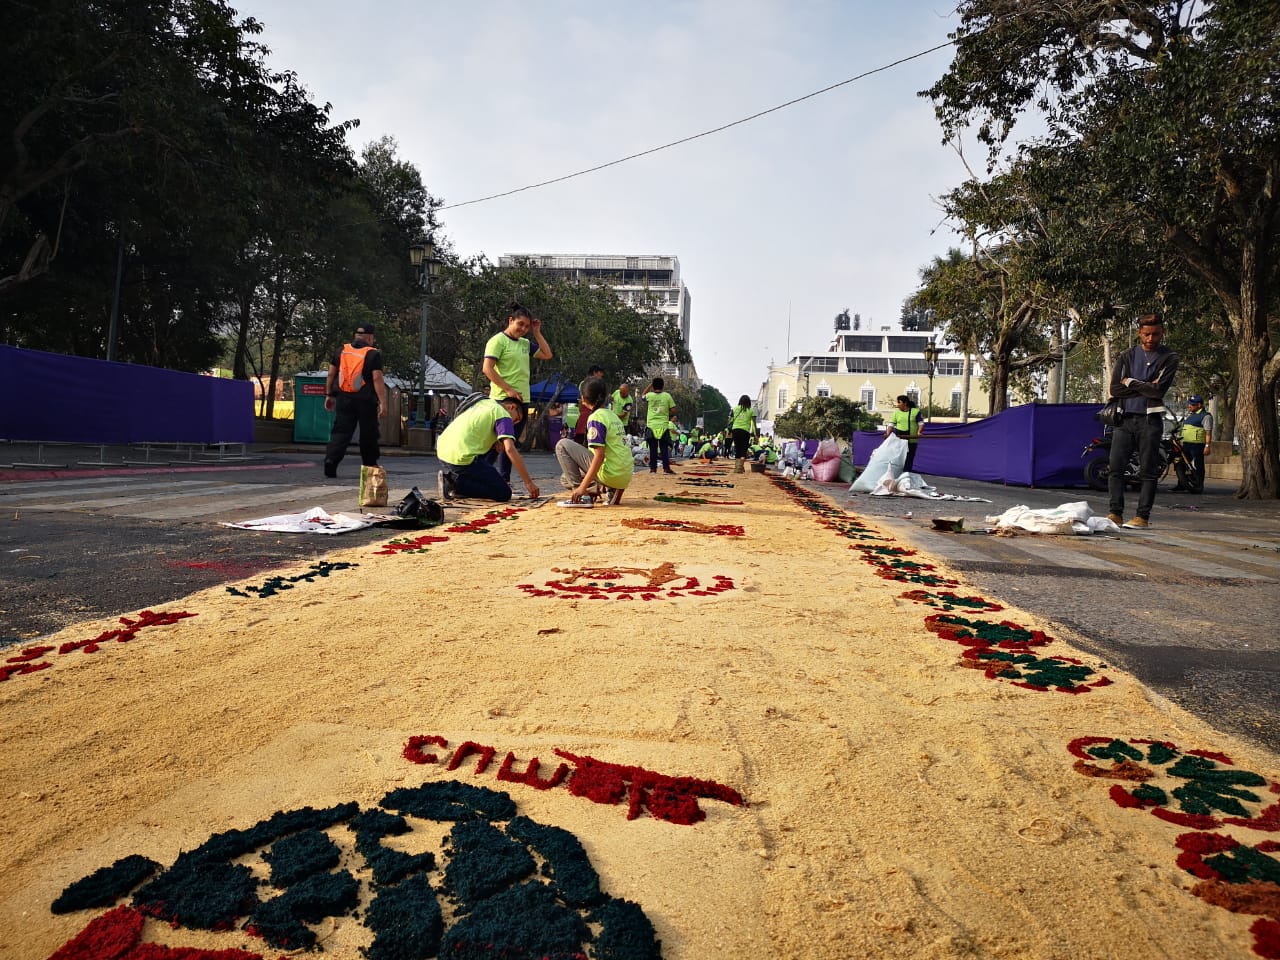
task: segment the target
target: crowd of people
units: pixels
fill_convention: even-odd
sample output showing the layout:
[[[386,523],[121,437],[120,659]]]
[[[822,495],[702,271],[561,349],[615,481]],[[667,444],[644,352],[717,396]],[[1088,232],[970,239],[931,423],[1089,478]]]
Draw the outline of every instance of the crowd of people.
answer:
[[[554,446],[568,503],[619,503],[635,471],[647,466],[650,472],[673,474],[672,457],[709,460],[732,456],[740,473],[748,461],[776,462],[779,455],[771,440],[759,435],[749,397],[742,396],[733,411],[731,424],[717,435],[682,427],[675,399],[665,388],[664,379],[656,376],[636,397],[629,383],[620,383],[610,392],[603,368],[594,365],[578,388],[578,401],[547,412],[561,418],[566,434]],[[461,405],[437,437],[437,455],[441,465],[437,489],[441,499],[472,498],[507,502],[513,494],[510,477],[513,467],[521,477],[531,498],[541,494],[521,459],[517,442],[530,400],[531,360],[554,357],[537,320],[519,303],[509,304],[506,326],[487,342],[482,370],[490,385],[487,396],[474,395]],[[640,437],[627,430],[637,418],[637,405],[643,405],[644,432]]]

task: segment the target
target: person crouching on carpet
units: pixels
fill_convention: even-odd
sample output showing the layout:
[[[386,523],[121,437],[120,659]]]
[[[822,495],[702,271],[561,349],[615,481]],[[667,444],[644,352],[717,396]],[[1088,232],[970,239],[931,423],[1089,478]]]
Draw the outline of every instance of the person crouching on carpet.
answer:
[[[493,465],[486,461],[485,455],[496,446],[504,452],[519,473],[531,498],[538,498],[540,490],[531,478],[515,444],[515,426],[524,418],[524,403],[516,398],[503,396],[500,400],[484,398],[454,418],[440,435],[437,445],[437,455],[442,467],[438,479],[439,495],[442,500],[458,497],[508,502],[512,496],[512,489]]]
[[[556,455],[562,470],[561,484],[572,491],[570,499],[574,504],[604,494],[608,506],[621,503],[623,492],[631,481],[634,466],[631,450],[627,443],[623,422],[607,407],[608,394],[603,380],[591,377],[580,385],[580,404],[591,413],[587,416],[586,446],[567,439],[561,440],[556,446]]]

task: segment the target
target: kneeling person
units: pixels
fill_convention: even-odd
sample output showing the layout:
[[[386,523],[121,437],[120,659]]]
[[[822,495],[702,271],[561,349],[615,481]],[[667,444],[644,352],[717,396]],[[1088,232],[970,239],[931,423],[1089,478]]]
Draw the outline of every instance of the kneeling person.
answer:
[[[623,492],[632,479],[633,463],[631,451],[626,441],[624,423],[606,406],[607,392],[603,381],[597,378],[585,381],[580,388],[582,403],[592,409],[587,421],[586,447],[569,440],[561,441],[556,450],[563,472],[563,481],[567,487],[574,483],[570,499],[576,503],[589,496],[593,485],[598,481],[607,490],[609,504],[620,504]]]
[[[524,418],[523,402],[504,396],[501,401],[485,398],[454,418],[440,435],[437,444],[437,455],[442,465],[440,494],[443,498],[462,497],[508,502],[512,496],[512,489],[495,468],[483,456],[496,445],[505,453],[524,481],[530,497],[539,497],[539,489],[531,478],[515,444],[515,425]]]

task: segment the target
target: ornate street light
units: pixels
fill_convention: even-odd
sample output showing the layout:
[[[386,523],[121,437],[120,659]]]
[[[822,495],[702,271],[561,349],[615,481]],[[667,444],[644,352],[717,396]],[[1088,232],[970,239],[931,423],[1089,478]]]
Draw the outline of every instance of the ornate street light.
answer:
[[[923,351],[923,355],[928,365],[929,393],[929,405],[930,417],[932,416],[933,400],[933,380],[935,373],[938,360],[942,352],[931,337]]]
[[[419,270],[418,278],[422,293],[420,331],[420,366],[418,392],[416,410],[413,422],[418,427],[426,427],[426,374],[428,358],[427,350],[428,299],[430,291],[431,279],[439,274],[440,261],[436,258],[434,242],[428,237],[425,242],[413,244],[410,248],[410,260],[413,267]]]

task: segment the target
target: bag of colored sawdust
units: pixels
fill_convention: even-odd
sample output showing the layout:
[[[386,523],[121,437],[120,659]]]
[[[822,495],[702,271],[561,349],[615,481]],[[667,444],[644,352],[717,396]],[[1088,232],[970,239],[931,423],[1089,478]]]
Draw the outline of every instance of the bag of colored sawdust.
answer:
[[[370,466],[362,465],[361,469],[358,502],[361,507],[385,507],[388,502],[388,489],[385,469],[379,466]]]

